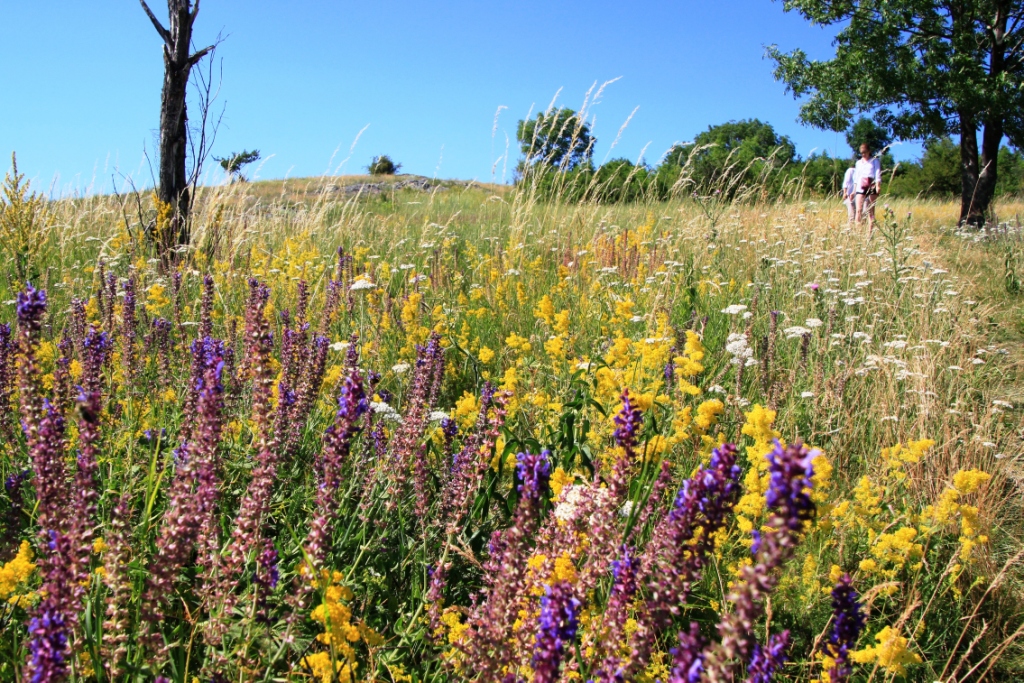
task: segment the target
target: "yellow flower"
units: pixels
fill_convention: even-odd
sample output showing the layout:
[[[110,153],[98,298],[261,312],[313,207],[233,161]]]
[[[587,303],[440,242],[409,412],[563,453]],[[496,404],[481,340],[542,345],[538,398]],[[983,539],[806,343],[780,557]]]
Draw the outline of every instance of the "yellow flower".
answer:
[[[549,479],[549,485],[555,497],[559,496],[565,486],[572,483],[573,479],[572,475],[568,474],[562,467],[557,467]]]
[[[22,541],[17,554],[12,560],[0,567],[0,600],[9,600],[14,603],[18,597],[12,597],[19,585],[27,581],[36,566],[32,563],[33,554],[29,541]]]
[[[908,639],[900,635],[899,631],[887,625],[874,638],[879,644],[855,651],[850,654],[852,660],[857,663],[866,664],[876,662],[880,666],[884,667],[889,674],[904,675],[906,671],[905,666],[909,664],[920,663],[924,660],[919,655],[908,650]]]
[[[495,352],[491,349],[485,346],[484,346],[479,349],[478,356],[480,362],[486,364],[491,362],[495,356]]]

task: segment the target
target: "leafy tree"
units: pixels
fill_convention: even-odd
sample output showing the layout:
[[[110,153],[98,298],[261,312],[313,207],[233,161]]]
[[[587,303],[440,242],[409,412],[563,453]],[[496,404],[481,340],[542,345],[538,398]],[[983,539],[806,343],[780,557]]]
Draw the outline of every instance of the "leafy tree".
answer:
[[[808,97],[801,109],[801,118],[808,124],[835,131],[846,130],[855,111],[871,112],[875,121],[896,139],[927,139],[955,134],[960,138],[961,220],[978,226],[985,221],[997,183],[998,153],[1004,135],[1018,149],[1024,141],[1024,0],[784,0],[785,11],[796,11],[813,24],[842,27],[836,38],[836,57],[826,61],[810,60],[800,48],[786,54],[773,46],[768,52],[776,63],[775,75],[797,97]],[[982,138],[979,158],[978,133]]]
[[[796,159],[795,147],[788,137],[777,134],[771,125],[755,118],[710,126],[690,143],[675,146],[668,152],[662,166],[685,168],[695,192],[704,192],[719,189],[732,196],[741,191],[767,181],[773,182],[780,177],[775,172]]]
[[[825,153],[810,155],[799,170],[804,186],[816,194],[823,195],[836,195],[840,193],[843,179],[846,171],[853,163],[850,159],[841,157],[834,158]]]
[[[650,170],[644,163],[637,165],[624,158],[618,158],[607,162],[598,169],[593,192],[597,200],[608,203],[625,202],[635,202],[643,200],[649,184]]]
[[[366,170],[372,175],[396,175],[403,165],[397,164],[387,155],[374,156]]]
[[[227,157],[213,157],[219,164],[233,181],[245,182],[247,179],[242,172],[243,167],[259,160],[261,157],[259,150],[248,151],[244,150],[242,152],[234,153]]]
[[[590,127],[573,109],[562,108],[555,111],[537,114],[536,118],[528,120],[519,120],[517,128],[517,137],[523,157],[519,165],[519,173],[525,173],[528,169],[546,167],[568,172],[581,165],[590,163],[596,141],[591,134]]]
[[[861,117],[846,131],[846,139],[854,154],[859,156],[860,145],[867,143],[874,153],[883,153],[892,142],[892,138],[888,130],[879,125],[869,118]]]

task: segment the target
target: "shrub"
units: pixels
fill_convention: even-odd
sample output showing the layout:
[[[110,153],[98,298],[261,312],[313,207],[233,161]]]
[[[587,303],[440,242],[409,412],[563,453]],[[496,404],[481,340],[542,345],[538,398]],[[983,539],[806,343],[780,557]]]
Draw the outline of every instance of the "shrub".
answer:
[[[396,175],[401,168],[403,164],[397,164],[387,155],[374,156],[367,169],[371,175]]]

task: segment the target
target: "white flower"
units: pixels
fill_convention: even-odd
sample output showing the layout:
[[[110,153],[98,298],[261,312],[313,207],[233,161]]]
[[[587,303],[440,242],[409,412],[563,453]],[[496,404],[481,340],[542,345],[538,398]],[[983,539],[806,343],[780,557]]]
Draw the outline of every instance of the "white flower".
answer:
[[[810,391],[805,391],[801,393],[801,398],[812,398],[814,397],[814,393]]]
[[[951,371],[962,371],[963,367],[955,365],[950,365],[947,369]]]
[[[807,328],[814,329],[822,326],[823,322],[819,319],[815,318],[809,318],[805,321],[805,325]]]
[[[745,320],[750,319],[753,315],[750,311],[747,311],[743,312],[742,317]]]
[[[978,365],[985,364],[985,361],[979,358],[972,358],[971,361],[974,365]]]
[[[712,393],[727,394],[726,390],[720,385],[716,385],[711,386],[708,390],[708,392]]]
[[[427,275],[417,275],[409,278],[409,284],[415,284],[419,282],[427,279]]]
[[[339,341],[334,343],[330,346],[331,350],[338,352],[343,351],[350,346],[350,342],[343,341]]]
[[[410,369],[410,364],[405,362],[401,362],[392,366],[391,370],[397,374],[402,374],[406,372]]]
[[[619,511],[619,515],[622,517],[629,517],[633,510],[634,506],[634,501],[628,499],[622,506]]]
[[[517,276],[521,274],[520,270],[515,268],[511,268],[506,271],[506,275],[515,276]]]
[[[363,278],[359,278],[350,286],[350,290],[353,291],[371,289],[375,287],[374,283],[367,279]]]
[[[731,333],[727,340],[726,351],[732,355],[731,363],[737,365],[743,365],[749,367],[758,363],[753,357],[753,351],[748,345],[748,341],[745,334],[739,333]]]
[[[401,417],[395,409],[386,403],[374,401],[370,403],[370,407],[375,414],[379,415],[382,419],[390,421],[401,421]]]
[[[747,310],[747,306],[739,304],[734,304],[725,308],[720,312],[730,315],[736,315],[741,313]]]
[[[903,340],[897,340],[893,341],[887,342],[882,345],[887,348],[900,349],[906,348],[908,344]]]
[[[440,422],[444,420],[449,417],[447,412],[443,411],[433,411],[429,413],[428,418],[430,422]]]
[[[805,327],[799,326],[793,326],[783,330],[783,334],[789,339],[799,338],[806,334],[811,334],[811,330]]]
[[[406,263],[408,264],[401,264],[399,267],[400,270],[407,270],[415,268],[415,264],[410,264]]]
[[[642,322],[645,320],[644,316],[636,315],[631,318],[631,322],[635,323]]]
[[[1013,405],[1011,402],[1003,400],[996,399],[992,401],[992,405],[1009,409],[1013,409]]]

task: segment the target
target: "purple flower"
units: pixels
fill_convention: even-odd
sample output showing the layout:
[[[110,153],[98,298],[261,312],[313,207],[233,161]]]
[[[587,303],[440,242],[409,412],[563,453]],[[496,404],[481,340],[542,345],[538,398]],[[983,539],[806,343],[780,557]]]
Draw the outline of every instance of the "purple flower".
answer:
[[[20,328],[33,333],[42,329],[42,319],[47,307],[47,296],[45,290],[38,290],[27,284],[25,290],[17,295],[17,316]]]
[[[549,451],[545,450],[540,454],[522,453],[517,454],[517,477],[521,483],[517,486],[521,499],[531,504],[536,504],[547,484],[550,473]]]
[[[574,596],[572,584],[564,580],[546,587],[546,595],[541,598],[541,612],[539,620],[539,631],[536,637],[532,665],[535,672],[534,683],[552,683],[558,679],[563,651],[575,641],[581,602]]]
[[[772,635],[768,640],[767,645],[763,647],[759,645],[755,645],[748,669],[748,683],[771,683],[775,672],[786,660],[785,651],[789,643],[789,631],[787,630],[781,633]]]
[[[624,449],[629,457],[629,462],[634,461],[638,435],[642,422],[642,412],[633,406],[629,394],[628,389],[624,389],[621,397],[622,407],[620,413],[614,417],[615,428],[614,437],[617,444]]]
[[[810,497],[813,471],[812,460],[819,453],[798,442],[784,447],[776,440],[774,450],[768,455],[770,480],[766,498],[771,514],[766,523],[771,531],[755,537],[757,564],[742,567],[737,581],[727,598],[735,608],[723,616],[718,626],[722,641],[710,651],[707,658],[708,679],[714,682],[732,680],[737,662],[750,661],[752,666],[755,652],[760,651],[758,662],[762,672],[767,670],[769,658],[780,654],[784,648],[778,639],[769,641],[767,649],[758,650],[752,634],[755,623],[762,613],[764,601],[778,584],[778,570],[791,555],[806,522],[814,519],[815,507]]]
[[[776,512],[790,530],[799,531],[803,529],[804,523],[813,519],[816,508],[808,493],[812,487],[813,466],[812,461],[820,452],[808,449],[798,442],[785,448],[776,439],[774,450],[768,456],[770,476],[769,490],[766,495],[767,506]]]
[[[704,649],[708,642],[701,636],[698,624],[691,622],[689,630],[680,631],[678,636],[679,646],[670,650],[673,657],[673,666],[668,683],[699,683],[704,669]]]
[[[827,648],[835,663],[829,674],[832,683],[844,683],[852,673],[852,667],[848,658],[850,650],[855,647],[857,641],[865,626],[865,622],[857,592],[853,589],[851,577],[846,573],[832,590],[832,602],[834,618],[832,631]]]
[[[687,598],[694,583],[700,579],[709,553],[713,551],[715,534],[724,525],[726,516],[733,508],[739,496],[740,469],[736,464],[736,447],[730,443],[715,449],[707,467],[701,467],[680,489],[671,512],[655,528],[650,542],[644,554],[641,578],[649,596],[643,607],[649,614],[647,627],[638,630],[631,643],[634,653],[626,673],[626,679],[645,666],[656,639],[669,627]]]
[[[30,654],[29,669],[31,673],[29,680],[33,683],[48,683],[64,680],[66,673],[65,657],[67,644],[67,636],[63,617],[58,611],[46,609],[38,616],[31,619],[28,629],[30,638],[28,646]]]

